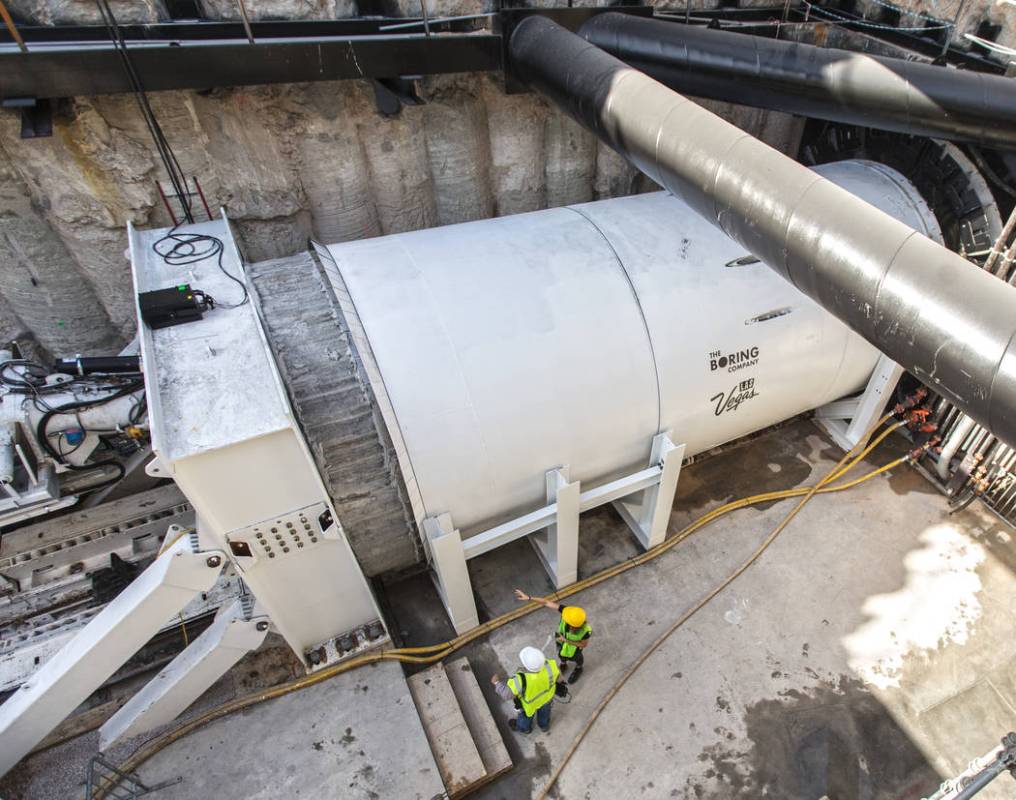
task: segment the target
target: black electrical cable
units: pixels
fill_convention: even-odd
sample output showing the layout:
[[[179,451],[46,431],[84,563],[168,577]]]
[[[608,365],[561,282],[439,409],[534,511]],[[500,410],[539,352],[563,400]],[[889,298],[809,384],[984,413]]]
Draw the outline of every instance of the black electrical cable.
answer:
[[[75,465],[67,462],[49,440],[47,430],[50,419],[54,416],[83,410],[100,406],[144,388],[144,381],[135,381],[125,385],[111,394],[92,400],[80,400],[58,406],[44,413],[38,423],[36,430],[37,440],[45,452],[57,462],[74,471],[88,471],[99,467],[110,466],[116,468],[117,474],[97,485],[88,487],[87,492],[113,485],[125,476],[126,470],[121,463],[113,459],[107,459],[80,465]]]
[[[150,105],[141,79],[135,69],[120,27],[115,18],[107,0],[95,0],[114,47],[119,56],[138,105],[175,192],[180,200],[186,222],[193,224],[194,219],[190,200],[183,171]]]
[[[1016,187],[1001,176],[990,166],[978,148],[971,146],[967,149],[975,163],[989,180],[997,187],[1012,198],[1016,198]]]
[[[7,370],[13,366],[23,366],[30,370],[34,368],[39,371],[40,377],[49,373],[43,365],[27,359],[10,359],[0,363],[0,382],[9,388],[23,390],[27,389],[34,393],[39,391],[41,387],[28,381],[27,376],[16,378],[12,378],[7,375]]]
[[[218,268],[226,277],[238,285],[242,291],[242,296],[239,302],[229,304],[218,301],[204,292],[194,291],[203,297],[210,307],[218,306],[225,309],[237,308],[248,302],[249,296],[245,282],[228,271],[223,264],[223,258],[225,247],[223,241],[217,237],[207,234],[184,232],[178,232],[177,225],[153,244],[152,249],[167,265],[180,268],[198,263],[214,257]]]
[[[150,105],[142,82],[129,55],[126,42],[107,0],[95,0],[132,88],[140,110],[184,211],[185,222],[191,224],[195,221],[183,171]],[[240,302],[232,304],[218,303],[206,293],[201,293],[211,308],[217,305],[227,309],[243,306],[249,299],[247,287],[243,281],[227,271],[222,262],[224,243],[212,235],[191,233],[177,233],[178,224],[169,233],[154,244],[153,249],[168,265],[181,266],[195,263],[214,256],[220,271],[228,278],[239,285],[243,293]],[[160,245],[167,241],[173,241],[172,246],[167,250],[160,250]],[[206,244],[205,248],[197,247],[202,243]]]
[[[145,393],[139,400],[137,404],[133,407],[129,413],[128,418],[129,423],[136,426],[140,421],[142,416],[147,412],[147,396]]]

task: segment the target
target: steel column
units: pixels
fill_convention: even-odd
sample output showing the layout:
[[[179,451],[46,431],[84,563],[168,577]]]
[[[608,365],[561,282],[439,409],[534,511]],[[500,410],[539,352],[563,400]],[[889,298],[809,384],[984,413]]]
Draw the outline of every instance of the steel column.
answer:
[[[477,626],[479,622],[460,532],[453,527],[450,515],[446,513],[436,517],[429,517],[424,520],[424,533],[430,550],[436,587],[457,635],[463,633]]]
[[[529,539],[557,590],[577,581],[578,535],[580,504],[580,483],[568,481],[568,467],[548,471],[546,475],[548,505],[555,508],[555,522],[547,527],[545,531],[530,535]]]

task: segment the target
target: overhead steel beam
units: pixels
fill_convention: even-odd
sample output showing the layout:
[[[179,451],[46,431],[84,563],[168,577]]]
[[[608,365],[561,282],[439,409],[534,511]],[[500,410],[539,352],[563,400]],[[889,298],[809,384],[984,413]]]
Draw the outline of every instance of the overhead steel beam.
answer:
[[[431,34],[404,26],[422,22],[417,18],[362,17],[339,20],[267,20],[251,22],[252,44],[240,21],[174,21],[118,26],[147,90],[169,90],[359,78],[382,79],[402,76],[502,70],[507,40],[516,24],[529,16],[544,16],[573,31],[604,12],[651,18],[655,12],[649,5],[618,5],[602,8],[568,7],[536,9],[501,9],[490,32],[478,31],[478,17],[433,18],[428,22]],[[28,51],[21,53],[13,37],[0,26],[0,100],[49,99],[79,95],[118,93],[132,91],[105,27],[100,25],[76,26],[18,26]],[[773,8],[725,8],[695,12],[693,22],[732,20],[738,22],[737,31],[771,36],[778,26],[764,23],[773,18]],[[952,50],[948,57],[987,72],[998,71],[998,66]],[[907,46],[941,47],[930,41],[913,39]],[[509,92],[522,89],[507,76],[505,85]],[[757,20],[756,24],[745,27],[744,20]],[[792,10],[791,19],[800,21],[799,15]],[[390,27],[399,24],[398,34]]]
[[[273,20],[251,21],[251,28],[256,40],[267,39],[291,39],[375,35],[384,33],[383,27],[394,22],[411,22],[420,18],[368,18],[361,17],[337,20]],[[125,23],[118,26],[126,42],[158,42],[204,40],[247,40],[244,26],[241,21],[189,20],[146,23]],[[104,25],[22,25],[17,29],[28,46],[49,42],[79,43],[88,42],[108,43],[110,39],[109,31]],[[9,34],[0,29],[0,45],[14,42]],[[458,32],[472,29],[460,23]]]
[[[395,78],[400,76],[492,71],[501,69],[501,36],[489,34],[437,34],[429,36],[418,34],[351,36],[278,39],[250,44],[244,39],[132,43],[128,51],[146,90],[152,91],[364,78]],[[0,46],[0,99],[24,97],[51,98],[131,92],[118,52],[107,42],[36,44],[25,54],[13,46]]]

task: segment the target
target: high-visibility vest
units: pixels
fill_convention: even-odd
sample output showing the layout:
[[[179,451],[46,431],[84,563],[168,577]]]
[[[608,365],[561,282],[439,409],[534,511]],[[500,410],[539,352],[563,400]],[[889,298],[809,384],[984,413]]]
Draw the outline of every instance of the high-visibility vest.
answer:
[[[518,672],[508,681],[508,685],[513,694],[519,701],[526,716],[531,717],[542,707],[553,699],[556,685],[560,672],[558,665],[553,659],[547,659],[543,669],[536,673],[524,672]]]
[[[573,644],[567,642],[575,642],[583,640],[588,633],[591,633],[591,628],[588,622],[575,631],[570,630],[562,617],[559,623],[557,634],[565,638],[566,642],[561,644],[560,649],[561,657],[568,658],[573,657],[578,648]]]

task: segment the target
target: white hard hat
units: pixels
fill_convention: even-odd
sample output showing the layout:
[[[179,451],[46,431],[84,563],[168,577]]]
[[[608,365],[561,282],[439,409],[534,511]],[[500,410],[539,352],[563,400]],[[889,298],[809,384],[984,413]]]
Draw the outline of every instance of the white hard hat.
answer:
[[[522,649],[520,653],[520,659],[523,666],[528,672],[534,673],[538,672],[543,668],[546,659],[542,651],[534,647],[529,646]]]

